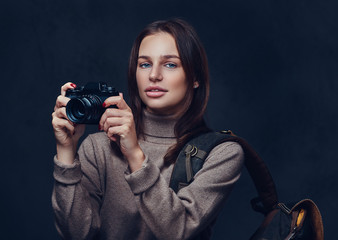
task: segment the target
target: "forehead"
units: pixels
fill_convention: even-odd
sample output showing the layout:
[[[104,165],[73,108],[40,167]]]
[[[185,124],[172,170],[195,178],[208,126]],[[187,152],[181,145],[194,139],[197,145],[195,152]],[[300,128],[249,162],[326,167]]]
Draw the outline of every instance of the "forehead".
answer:
[[[155,56],[160,55],[179,55],[177,49],[175,40],[171,34],[167,33],[161,32],[152,35],[146,36],[142,41],[140,45],[139,51],[139,55]]]

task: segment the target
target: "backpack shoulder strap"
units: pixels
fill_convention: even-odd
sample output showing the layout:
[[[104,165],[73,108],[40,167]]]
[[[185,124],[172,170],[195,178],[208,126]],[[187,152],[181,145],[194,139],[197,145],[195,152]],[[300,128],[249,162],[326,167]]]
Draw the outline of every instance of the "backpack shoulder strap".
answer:
[[[277,192],[271,175],[267,167],[264,162],[249,144],[242,138],[233,135],[231,131],[223,131],[221,132],[208,132],[190,140],[184,147],[179,154],[175,164],[173,170],[170,182],[170,186],[176,193],[183,187],[188,185],[193,181],[193,177],[202,167],[206,158],[212,149],[221,143],[228,141],[233,141],[240,144],[245,154],[245,165],[253,181],[259,196],[259,200],[262,204],[264,208],[258,208],[253,206],[255,210],[265,213],[269,212],[277,205],[278,201]]]
[[[206,158],[211,150],[220,143],[225,142],[229,137],[229,140],[231,136],[227,134],[223,134],[216,132],[209,132],[194,138],[187,143],[184,147],[179,154],[174,166],[170,182],[170,186],[176,193],[183,187],[187,186],[193,181],[193,177],[202,167]]]

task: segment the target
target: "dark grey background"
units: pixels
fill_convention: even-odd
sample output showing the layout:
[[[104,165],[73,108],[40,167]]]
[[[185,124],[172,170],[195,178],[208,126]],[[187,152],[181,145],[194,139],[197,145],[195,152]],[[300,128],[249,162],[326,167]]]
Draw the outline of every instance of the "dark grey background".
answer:
[[[188,1],[181,0],[161,1],[57,0],[53,1],[39,0],[7,1],[1,0],[0,5],[0,27],[1,131],[1,196],[0,201],[1,239],[58,239],[53,223],[53,217],[50,200],[53,182],[52,173],[52,159],[55,152],[55,143],[51,126],[51,114],[61,85],[69,80],[79,85],[90,81],[106,81],[114,85],[122,92],[126,92],[126,74],[129,52],[133,41],[139,31],[150,21],[176,16],[184,18],[196,28],[208,54],[212,81],[211,94],[207,116],[210,126],[216,129],[231,129],[251,142],[269,166],[277,186],[281,201],[292,201],[308,198],[313,199],[321,209],[327,239],[335,239],[337,206],[337,156],[338,50],[338,2],[334,0],[328,1],[299,0],[295,1],[252,1],[248,0]],[[249,200],[256,194],[246,170],[221,214],[215,229],[214,239],[247,239],[260,223],[263,217],[250,209]],[[91,127],[88,132],[97,130]]]

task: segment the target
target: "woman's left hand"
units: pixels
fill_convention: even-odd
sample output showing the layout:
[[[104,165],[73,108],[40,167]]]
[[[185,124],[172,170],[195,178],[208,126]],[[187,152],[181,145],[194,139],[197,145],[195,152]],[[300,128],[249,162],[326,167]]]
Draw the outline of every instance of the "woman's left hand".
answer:
[[[123,96],[120,92],[120,95],[107,98],[103,104],[106,109],[100,120],[99,125],[99,129],[104,130],[107,134],[110,139],[118,144],[122,153],[128,161],[130,169],[133,172],[141,168],[143,162],[145,158],[144,154],[138,143],[134,120],[133,115],[131,110],[123,98]],[[118,108],[107,108],[108,107],[114,105]]]

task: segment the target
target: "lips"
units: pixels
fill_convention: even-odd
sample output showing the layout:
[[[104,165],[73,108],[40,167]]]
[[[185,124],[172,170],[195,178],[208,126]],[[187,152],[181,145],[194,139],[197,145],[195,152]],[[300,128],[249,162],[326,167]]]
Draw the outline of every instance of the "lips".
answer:
[[[157,98],[162,96],[165,95],[166,91],[167,92],[169,91],[158,86],[149,86],[151,87],[147,87],[145,90],[147,96],[153,98]]]

